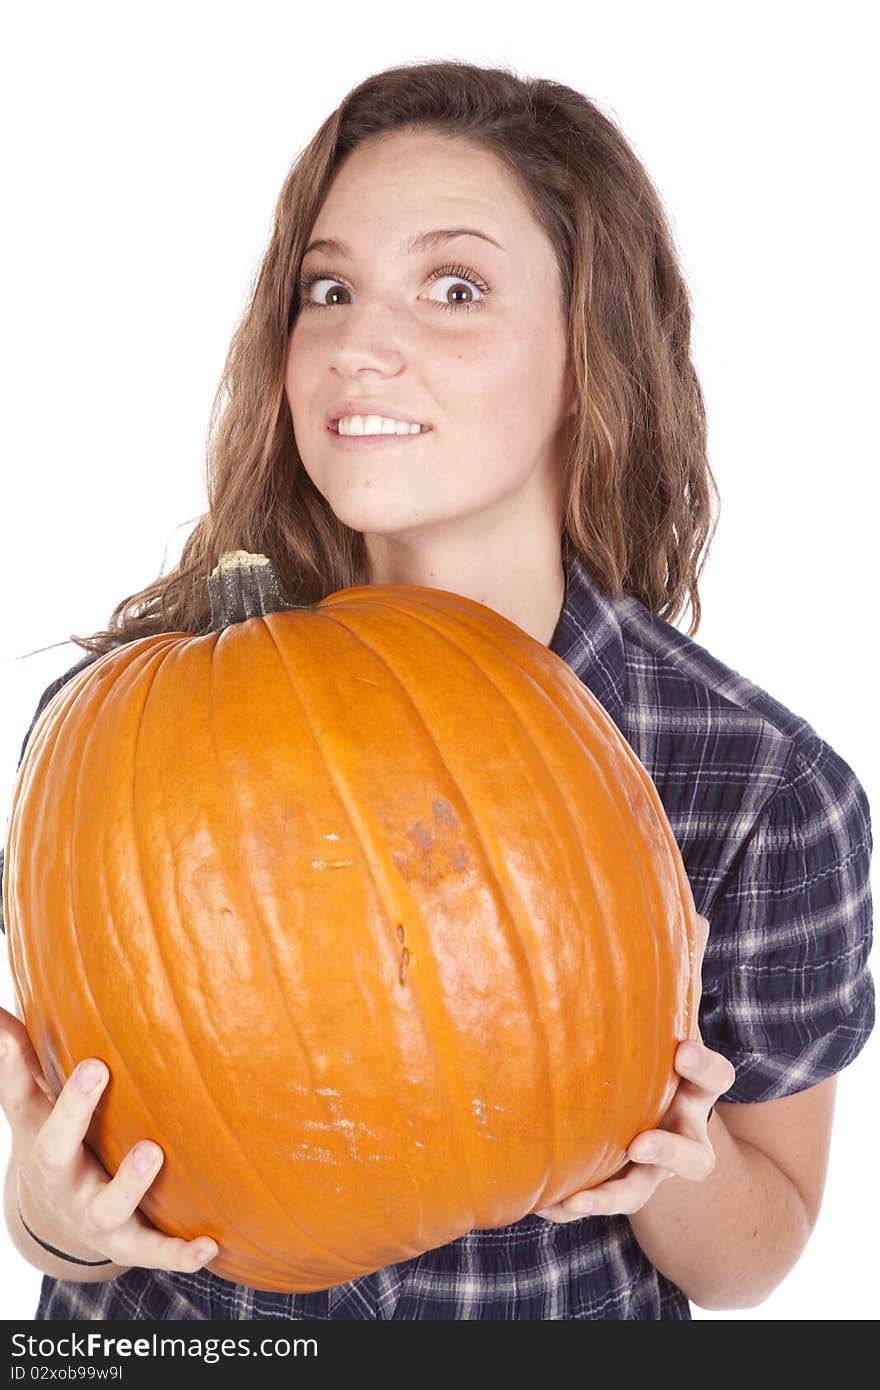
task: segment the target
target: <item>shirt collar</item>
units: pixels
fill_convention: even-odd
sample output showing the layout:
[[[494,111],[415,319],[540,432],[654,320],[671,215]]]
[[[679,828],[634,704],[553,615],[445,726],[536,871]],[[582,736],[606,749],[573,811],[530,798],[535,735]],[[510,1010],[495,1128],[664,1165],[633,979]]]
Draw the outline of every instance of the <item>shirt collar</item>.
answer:
[[[581,559],[566,542],[562,552],[566,581],[565,595],[561,612],[549,649],[564,660],[601,703],[617,726],[621,729],[626,685],[626,672],[623,634],[615,601],[604,596],[591,579]]]

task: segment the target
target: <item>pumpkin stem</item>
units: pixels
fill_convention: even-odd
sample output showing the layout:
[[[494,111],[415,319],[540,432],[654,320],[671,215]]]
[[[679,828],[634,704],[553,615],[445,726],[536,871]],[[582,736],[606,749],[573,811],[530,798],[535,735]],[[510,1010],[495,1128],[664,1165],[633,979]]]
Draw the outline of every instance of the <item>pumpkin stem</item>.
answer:
[[[284,597],[270,560],[266,555],[236,550],[223,553],[208,580],[211,608],[211,623],[207,631],[218,631],[255,616],[264,616],[269,613],[299,608],[304,609],[311,606],[291,603]]]

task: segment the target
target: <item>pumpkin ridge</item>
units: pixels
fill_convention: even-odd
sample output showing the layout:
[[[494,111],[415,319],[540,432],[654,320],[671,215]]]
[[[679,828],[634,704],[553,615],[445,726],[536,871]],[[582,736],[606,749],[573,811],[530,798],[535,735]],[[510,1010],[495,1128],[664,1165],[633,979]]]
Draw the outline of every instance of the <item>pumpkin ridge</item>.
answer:
[[[50,701],[33,727],[24,752],[10,811],[11,836],[5,860],[5,871],[9,876],[10,885],[17,876],[13,874],[18,854],[19,829],[16,812],[20,800],[26,805],[36,766],[45,760],[49,766],[63,726],[62,708],[65,715],[76,694],[63,686],[54,699]],[[25,999],[29,991],[23,988],[24,980],[22,972],[26,971],[31,980],[30,996],[51,997],[50,983],[43,972],[40,953],[32,949],[27,960],[26,943],[22,943],[21,955],[19,955],[19,934],[15,926],[15,910],[9,913],[7,944],[11,974],[19,1001]],[[39,832],[43,821],[45,802],[40,798],[34,816],[35,833]],[[33,989],[33,973],[36,968],[39,972],[40,990]],[[59,709],[52,709],[63,690],[68,699],[59,701]],[[45,731],[39,740],[34,738],[38,728]],[[41,746],[44,738],[47,743],[46,747]],[[56,1080],[48,1074],[49,1081]]]
[[[351,633],[379,659],[391,673],[401,693],[415,713],[421,724],[461,801],[464,814],[470,821],[485,862],[485,876],[489,876],[498,888],[501,901],[506,909],[512,932],[504,934],[506,943],[522,964],[517,972],[527,989],[543,1025],[546,1013],[542,1008],[529,955],[518,930],[518,915],[512,908],[508,890],[495,871],[494,862],[480,825],[471,812],[468,798],[464,794],[411,691],[385,656],[365,640],[362,635],[352,630],[344,620],[333,615],[333,619]],[[552,1084],[553,1071],[547,1029],[541,1026],[535,1030],[543,1046],[547,1092],[551,1100],[551,1114],[554,1120],[557,1110]],[[446,633],[414,615],[416,621],[438,633],[468,659],[494,689],[498,689],[473,657],[448,638]],[[550,1148],[552,1171],[555,1167],[556,1126],[551,1122]],[[544,1167],[545,1175],[540,1192],[547,1190],[547,1165],[545,1161]],[[372,606],[385,609],[390,606],[377,599]],[[470,1173],[468,1169],[468,1185],[471,1192]],[[472,1202],[472,1214],[476,1216],[475,1206]]]
[[[206,1082],[185,1023],[178,996],[174,988],[174,973],[162,949],[160,935],[157,931],[154,935],[156,953],[163,963],[168,984],[168,994],[173,1003],[179,1024],[178,1036],[185,1045],[193,1064],[195,1072],[202,1082],[207,1101],[218,1118],[222,1127],[242,1154],[246,1167],[253,1172],[273,1203],[287,1216],[287,1211],[269,1185],[261,1176],[248,1151],[244,1149],[237,1133],[233,1130]],[[141,842],[136,815],[131,813],[131,841],[140,871],[139,875],[144,898],[153,921],[162,919],[156,917],[149,891],[149,876],[144,874]],[[161,664],[160,659],[152,673],[141,708],[132,756],[132,766],[136,775],[138,763],[138,753],[146,705]],[[205,1196],[203,1189],[188,1182],[185,1171],[176,1174],[177,1180],[198,1192],[201,1198]],[[208,1203],[215,1209],[222,1224],[229,1225],[229,1217],[208,1196]],[[265,1258],[266,1251],[245,1236],[245,1243],[252,1249],[258,1258]],[[323,1253],[336,1256],[336,1252],[328,1252],[321,1245],[306,1234],[312,1245]],[[146,1212],[151,1204],[152,1191],[148,1192],[141,1205]],[[141,1092],[140,1097],[145,1109],[153,1113],[152,1106],[145,1102]],[[172,655],[178,649],[172,646],[164,655]],[[136,806],[136,799],[132,796],[133,813]],[[83,758],[81,772],[87,765]],[[212,648],[212,660],[216,645],[216,641]],[[161,1133],[162,1126],[160,1122],[157,1130]]]
[[[373,883],[377,900],[383,907],[386,925],[390,931],[397,914],[389,912],[383,895],[372,868],[360,825],[356,813],[352,810],[353,802],[351,795],[341,789],[334,772],[323,751],[323,747],[292,677],[283,652],[271,631],[271,624],[264,620],[264,626],[270,633],[295,696],[304,713],[305,721],[324,762],[328,777],[346,810],[349,820],[362,851],[364,863]],[[441,1069],[438,1058],[442,1053],[428,1023],[421,992],[416,988],[414,975],[410,980],[411,996],[416,999],[426,1038],[430,1046],[435,1075],[440,1070],[449,1099],[450,1127],[459,1132],[461,1169],[467,1180],[472,1220],[475,1215],[475,1205],[469,1167],[469,1151],[463,1137],[460,1120],[453,1097],[460,1093],[451,1086],[447,1072]],[[373,651],[360,635],[352,632],[349,627],[332,616],[331,620]],[[399,686],[400,682],[396,674],[378,653],[373,653],[391,672]],[[444,1023],[447,1016],[443,1010]]]
[[[692,966],[696,944],[692,913],[693,895],[678,843],[672,830],[657,788],[628,738],[618,727],[590,689],[578,683],[572,687],[573,699],[585,696],[601,712],[613,736],[621,758],[632,771],[642,788],[650,810],[652,830],[661,837],[668,849],[667,857],[671,862],[676,888],[676,896],[686,931],[686,953],[689,959],[688,970]],[[681,1036],[689,1035],[697,1013],[700,986],[694,973],[689,991],[683,1006]],[[565,716],[569,701],[565,686],[560,682],[548,682],[545,693]],[[622,818],[627,816],[621,805],[617,786],[605,778],[607,790]],[[577,728],[576,721],[572,720],[572,728],[582,748],[590,750]],[[664,1069],[662,1058],[656,1054],[654,1078]],[[644,882],[644,866],[637,861],[638,874]],[[654,936],[655,960],[663,954],[657,950],[657,940]],[[658,987],[663,989],[663,981],[658,979]],[[691,1005],[695,990],[697,1002]],[[662,921],[667,914],[660,913]]]
[[[243,1146],[242,1141],[215,1103],[214,1107],[223,1118],[226,1130],[230,1133],[243,1156],[247,1167],[255,1175],[263,1189],[271,1195],[273,1204],[281,1210],[287,1222],[301,1233],[313,1248],[338,1261],[351,1263],[348,1252],[341,1252],[324,1244],[292,1218],[290,1211],[278,1197],[261,1173],[250,1151]],[[217,755],[213,717],[209,721],[211,732],[210,741],[214,749],[214,761],[219,786],[224,787],[225,781],[221,761]],[[209,683],[211,689],[215,686],[216,657],[221,638],[225,629],[221,629],[211,647]],[[303,1054],[310,1069],[312,1065],[308,1050],[303,1046]],[[264,958],[268,958],[274,970],[274,963],[271,951],[264,951]],[[275,978],[283,1001],[285,995],[276,973]],[[235,805],[232,798],[224,796],[224,805],[229,806]],[[254,1246],[258,1254],[265,1255],[263,1248]],[[312,1070],[310,1078],[314,1081],[318,1079]],[[212,698],[210,707],[213,714],[214,703]],[[190,1045],[190,1051],[195,1061],[195,1055]],[[365,1267],[364,1273],[372,1272]],[[268,627],[263,618],[263,627]]]
[[[17,812],[20,802],[27,804],[37,765],[51,766],[66,717],[77,698],[80,684],[90,685],[88,681],[81,682],[80,677],[92,672],[90,665],[58,690],[32,725],[21,759],[9,815],[10,838],[5,862],[11,885],[19,876],[10,872],[10,866],[14,867],[18,852],[19,828]],[[9,916],[7,947],[11,974],[19,1001],[25,1001],[28,996],[21,971],[27,968],[32,981],[34,968],[39,972],[40,990],[30,990],[31,997],[52,997],[53,989],[42,968],[40,952],[32,948],[29,961],[25,959],[27,942],[22,943],[22,953],[19,957],[19,934],[13,911]],[[46,802],[40,797],[33,814],[34,838],[39,842],[44,822]],[[52,1075],[52,1066],[43,1064],[48,1078],[60,1090],[65,1080]]]
[[[123,1071],[134,1082],[131,1071],[126,1062],[124,1050],[117,1045],[100,1006],[87,972],[84,968],[80,974],[80,984],[91,1003],[92,1012],[101,1024],[116,1054],[117,1064],[113,1070],[113,1075],[117,1075],[117,1067],[120,1063]],[[98,728],[98,719],[91,720],[86,738],[79,751],[79,767],[77,772],[70,823],[73,832],[71,838],[75,838],[82,779],[88,767],[86,752]],[[77,961],[84,966],[87,958],[80,947],[81,939],[77,925],[77,919],[72,895],[74,875],[68,875],[70,890],[70,920],[73,938],[78,947]],[[139,1098],[144,1109],[153,1118],[157,1132],[162,1133],[162,1125],[155,1108],[140,1091]],[[173,648],[167,647],[155,664],[144,698],[141,714],[162,659]],[[109,894],[105,892],[107,907],[107,921],[114,922],[109,908]],[[134,838],[139,864],[141,859],[136,832]],[[106,693],[118,692],[119,686],[114,684]],[[117,955],[122,961],[126,960],[125,953],[117,950]],[[120,1154],[116,1170],[124,1158],[124,1154]],[[136,657],[127,665],[126,670],[135,663]],[[122,938],[114,931],[116,942]],[[219,1217],[223,1215],[219,1208],[215,1208]]]
[[[546,1025],[546,1011],[541,1008],[539,993],[535,985],[528,953],[523,949],[542,1026],[541,1031],[547,1056],[548,1093],[551,1122],[550,1166],[541,1189],[532,1199],[535,1206],[546,1204],[546,1195],[558,1166],[558,1131],[557,1116],[565,1106],[560,1104],[554,1079],[560,1073],[553,1066],[549,1048],[549,1030]],[[499,660],[507,662],[517,677],[526,681],[540,699],[546,702],[576,734],[575,727],[541,684],[512,658],[509,648],[477,631],[477,641],[493,650]],[[480,662],[445,630],[439,629],[426,613],[412,613],[413,620],[435,632],[479,670],[482,677],[508,706],[516,717],[520,718],[516,706]],[[592,954],[602,950],[604,960],[617,989],[618,975],[609,932],[594,932],[590,942]],[[549,786],[556,785],[556,777],[535,734],[534,724],[529,720],[529,743],[547,774]],[[579,743],[601,785],[607,788],[607,780],[592,748],[578,737]],[[583,843],[583,832],[566,799],[561,796],[558,801],[573,830],[575,842]],[[592,897],[594,918],[597,922],[602,920],[597,882],[590,872],[586,877]],[[455,609],[454,621],[463,625],[466,635],[471,635],[471,613]],[[428,605],[415,602],[414,608],[428,609]],[[595,972],[599,978],[603,977],[602,967]]]
[[[179,1035],[185,1043],[194,1067],[209,1101],[224,1127],[240,1149],[238,1137],[231,1129],[206,1083],[185,1023],[179,1000],[173,984],[174,975],[169,962],[162,950],[160,932],[154,932],[155,950],[163,964],[168,985],[168,993],[173,1002],[179,1023]],[[137,820],[135,812],[137,801],[132,790],[131,803],[132,812],[130,817],[131,839],[139,871],[139,876],[144,900],[153,921],[161,920],[161,916],[157,918],[151,902],[148,885],[149,877],[143,870],[144,863]],[[164,661],[160,658],[151,674],[150,682],[145,691],[137,726],[132,753],[133,784],[137,773],[139,761],[144,761],[140,746],[146,707],[157,676]],[[180,1165],[178,1180],[197,1193],[202,1200],[206,1197],[203,1188],[189,1180],[186,1170]],[[142,1089],[138,1094],[144,1108],[152,1114],[157,1123],[157,1132],[162,1133],[162,1124],[159,1120],[152,1105],[144,1100],[144,1093]],[[221,1222],[229,1223],[229,1216],[208,1195],[207,1204],[214,1208]],[[244,1243],[251,1248],[258,1257],[265,1257],[265,1251],[242,1233]],[[159,1204],[159,1197],[150,1189],[141,1205],[145,1208],[155,1199]],[[179,649],[175,646],[169,646],[161,657],[173,656]],[[84,757],[81,762],[81,772],[88,765]],[[167,1069],[172,1076],[176,1068],[166,1064]],[[244,1158],[248,1158],[246,1151],[242,1150]],[[124,1064],[124,1056],[120,1051],[120,1057]],[[93,725],[89,737],[97,726]]]
[[[557,686],[548,681],[546,688],[513,659],[509,650],[490,634],[485,637],[467,609],[457,608],[452,619],[481,645],[492,649],[499,660],[509,662],[517,677],[522,678],[556,711],[576,739],[610,805],[615,808],[622,827],[626,825],[625,796],[612,778],[608,777],[594,748],[581,735],[558,695]],[[595,973],[613,982],[613,989],[621,1003],[621,1013],[614,1017],[615,1041],[612,1052],[619,1057],[625,1057],[627,1038],[635,1032],[636,1000],[620,986],[629,969],[627,945],[637,957],[636,942],[625,937],[613,938],[609,932],[597,931],[591,935],[591,951],[602,950],[605,965]],[[593,692],[579,682],[575,693],[602,712],[605,721],[599,726],[606,729],[615,749],[628,764],[640,781],[648,775],[624,736]],[[438,633],[441,638],[470,660],[516,714],[516,709],[508,694],[501,689],[482,665],[445,630],[438,628],[428,614],[413,613],[412,619]],[[632,867],[638,877],[640,894],[647,909],[659,891],[646,878],[638,860]],[[556,777],[536,736],[534,723],[529,722],[529,741],[547,772],[551,785],[555,785]],[[592,872],[585,875],[592,895],[596,922],[602,920],[599,887]],[[579,842],[582,838],[578,823],[564,797],[560,802]],[[664,1067],[663,1059],[655,1054],[652,1076],[652,1088]],[[556,1092],[550,1089],[551,1114],[554,1118],[558,1110]],[[652,932],[653,959],[659,964],[660,955],[656,935]],[[653,820],[659,821],[653,801],[649,798]],[[646,910],[645,922],[653,922],[653,914]],[[543,1203],[547,1184],[535,1203]],[[577,679],[565,665],[566,678]],[[412,607],[428,609],[428,605],[416,602]],[[553,1152],[555,1169],[555,1127]],[[552,664],[558,659],[551,652]]]
[[[313,1083],[312,1089],[314,1094],[321,1094],[317,1084],[320,1079],[314,1071],[314,1066],[309,1049],[302,1039],[296,1017],[291,1011],[281,979],[278,975],[277,959],[271,949],[263,949],[263,959],[267,962],[268,970],[277,987],[278,996],[281,1000],[285,1015],[291,1023],[293,1034],[300,1039],[300,1050]],[[283,1207],[284,1211],[290,1225],[300,1232],[316,1249],[327,1255],[333,1255],[340,1264],[349,1266],[353,1264],[352,1258],[349,1251],[337,1251],[328,1245],[322,1244],[303,1226],[296,1220],[292,1220],[289,1208]],[[262,614],[260,624],[254,624],[254,635],[267,634],[279,655],[279,663],[294,691],[301,707],[302,702],[295,686],[278,645],[271,633],[271,624],[266,621],[267,614]],[[252,902],[255,921],[261,925],[263,921],[259,906],[259,900],[252,895]],[[215,764],[218,770],[218,785],[224,785],[220,760],[215,752]],[[234,808],[236,801],[231,795],[223,795],[222,800],[227,808]],[[362,1265],[357,1272],[366,1275],[374,1272],[375,1265]],[[214,667],[214,656],[220,642],[216,641],[211,649],[211,667]],[[214,723],[211,719],[211,744],[217,748],[214,736]],[[413,1187],[417,1192],[417,1185],[408,1168],[407,1173],[413,1182]],[[316,737],[313,742],[320,753],[320,743]],[[265,1254],[262,1247],[254,1247],[261,1254]],[[321,752],[325,767],[328,761]],[[261,934],[261,938],[266,941],[266,935]],[[215,704],[211,701],[211,711]],[[421,1250],[417,1250],[415,1254],[421,1254]],[[222,636],[222,629],[218,637]],[[306,724],[310,721],[306,717]]]
[[[73,857],[72,843],[76,838],[80,815],[81,789],[84,776],[88,768],[88,749],[96,734],[101,711],[106,703],[107,696],[119,691],[121,681],[104,689],[104,700],[100,699],[101,691],[90,692],[98,696],[85,740],[77,749],[78,764],[67,845],[69,862]],[[118,1046],[93,989],[86,965],[88,958],[82,947],[82,940],[78,925],[79,920],[73,898],[74,874],[68,874],[70,920],[73,938],[77,948],[77,963],[82,966],[80,980],[91,1002],[93,1013],[100,1023],[130,1079],[134,1081],[122,1051]],[[127,955],[117,946],[121,939],[111,912],[106,877],[104,894],[107,910],[107,917],[113,937],[117,945],[116,954],[121,961],[127,964]],[[160,1133],[161,1125],[158,1115],[151,1106],[145,1105]],[[144,697],[144,704],[161,661],[161,656],[157,661]],[[125,673],[135,664],[139,653],[135,655],[125,668]],[[102,858],[104,853],[104,841],[102,837],[101,846]]]
[[[317,1083],[319,1079],[315,1073],[313,1061],[301,1032],[297,1018],[288,1005],[287,995],[277,971],[277,965],[272,950],[265,948],[266,934],[261,932],[260,939],[264,944],[262,959],[268,963],[268,969],[274,981],[278,997],[281,1001],[284,1014],[288,1020],[292,1033],[299,1043],[300,1056],[312,1084],[311,1089],[317,1094]],[[221,627],[211,650],[210,674],[208,684],[211,692],[210,707],[214,710],[213,691],[216,684],[215,677],[216,670],[215,661],[220,639],[225,628]],[[210,742],[213,750],[218,786],[224,787],[225,783],[218,754],[213,718],[210,722],[211,737]],[[237,803],[232,797],[224,794],[221,799],[226,808],[236,807]],[[258,922],[262,926],[259,910],[254,908]],[[234,842],[237,837],[234,832],[230,832],[230,837]],[[260,625],[255,624],[256,631],[260,631]]]

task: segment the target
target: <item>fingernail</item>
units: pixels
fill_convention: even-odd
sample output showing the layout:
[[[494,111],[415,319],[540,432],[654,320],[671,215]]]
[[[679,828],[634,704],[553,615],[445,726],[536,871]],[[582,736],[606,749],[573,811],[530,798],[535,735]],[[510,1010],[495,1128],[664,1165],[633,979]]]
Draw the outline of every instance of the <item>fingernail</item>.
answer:
[[[84,1062],[77,1067],[75,1075],[75,1082],[77,1089],[86,1094],[94,1090],[105,1074],[101,1064],[94,1062]]]
[[[218,1252],[217,1247],[212,1247],[199,1247],[195,1256],[195,1261],[197,1265],[202,1265],[208,1262],[215,1257]]]
[[[132,1165],[135,1171],[140,1174],[146,1173],[150,1168],[154,1166],[158,1158],[158,1149],[150,1143],[139,1143],[134,1149],[132,1157]]]

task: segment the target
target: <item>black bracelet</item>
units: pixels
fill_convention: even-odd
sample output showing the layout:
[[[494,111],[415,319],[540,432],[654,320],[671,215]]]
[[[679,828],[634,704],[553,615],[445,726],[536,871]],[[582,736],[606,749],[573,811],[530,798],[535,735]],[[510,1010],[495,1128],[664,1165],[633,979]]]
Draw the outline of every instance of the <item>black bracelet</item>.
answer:
[[[82,1265],[93,1266],[114,1263],[112,1259],[87,1260],[71,1256],[42,1240],[28,1225],[23,1216],[19,1205],[18,1210],[19,1218],[24,1228],[36,1243],[49,1252],[69,1262]]]

